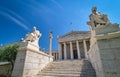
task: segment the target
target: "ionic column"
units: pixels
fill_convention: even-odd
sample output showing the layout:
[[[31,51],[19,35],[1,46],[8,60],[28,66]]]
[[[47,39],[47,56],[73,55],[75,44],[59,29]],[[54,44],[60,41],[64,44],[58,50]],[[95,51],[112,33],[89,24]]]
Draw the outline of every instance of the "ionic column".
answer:
[[[54,53],[55,59],[56,61],[56,53]]]
[[[53,35],[52,37],[52,32],[50,32],[49,39],[50,39],[49,46],[49,55],[52,56],[52,41]]]
[[[54,56],[53,60],[55,60],[55,53],[52,53],[53,58]]]
[[[63,45],[59,44],[59,60],[62,60],[62,46]]]
[[[77,39],[76,43],[77,49],[78,59],[81,59],[80,52],[79,43]]]
[[[73,59],[73,51],[72,42],[70,42],[70,51],[71,59]]]
[[[56,51],[56,53],[56,59],[57,61],[57,57],[58,55]]]
[[[67,57],[66,47],[66,43],[64,41],[64,58],[66,61]]]
[[[85,58],[88,58],[87,53],[87,47],[86,42],[87,41],[83,40],[84,50],[85,54]]]

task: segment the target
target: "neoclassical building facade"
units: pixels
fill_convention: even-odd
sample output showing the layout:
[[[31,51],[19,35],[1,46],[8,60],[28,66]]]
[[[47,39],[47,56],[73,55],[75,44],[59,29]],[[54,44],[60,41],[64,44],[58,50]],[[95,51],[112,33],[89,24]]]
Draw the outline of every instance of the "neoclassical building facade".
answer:
[[[59,55],[58,59],[61,60],[63,60],[72,59],[70,60],[75,59],[83,59],[87,58],[87,51],[89,50],[90,46],[90,32],[88,31],[72,31],[62,36],[60,36],[58,37],[58,41],[59,51],[58,49],[59,54],[58,57]]]

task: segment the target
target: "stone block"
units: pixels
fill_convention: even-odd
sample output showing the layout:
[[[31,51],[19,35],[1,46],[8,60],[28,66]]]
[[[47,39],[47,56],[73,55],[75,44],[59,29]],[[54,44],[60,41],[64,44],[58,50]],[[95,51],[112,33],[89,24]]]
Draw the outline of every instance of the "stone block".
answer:
[[[26,52],[24,51],[18,51],[19,54],[16,55],[19,57],[27,55],[26,54]]]
[[[120,49],[120,37],[118,37],[116,38],[110,39],[109,44],[110,44],[110,48],[115,48],[119,47]]]
[[[32,69],[38,69],[39,65],[37,62],[37,64],[35,63],[32,64]]]
[[[27,70],[32,70],[33,66],[32,67],[32,63],[25,63],[24,65],[24,69]]]
[[[106,77],[118,77],[116,72],[104,72],[106,73],[105,76]]]
[[[114,51],[113,51],[110,49],[101,49],[100,53],[101,57],[101,60],[115,60],[115,56]]]
[[[110,48],[109,40],[105,39],[101,40],[98,40],[98,48],[100,49],[104,49],[107,48],[105,49]]]
[[[115,48],[120,47],[120,38],[118,37],[116,38],[108,39],[98,40],[98,45],[99,49],[111,48]]]
[[[108,24],[110,25],[106,26],[103,25],[99,27],[95,28],[96,35],[100,34],[104,34],[108,33],[115,32],[119,30],[120,30],[119,27],[119,25],[117,24]]]
[[[12,74],[12,77],[22,77],[22,75],[23,71],[15,70],[14,70]]]

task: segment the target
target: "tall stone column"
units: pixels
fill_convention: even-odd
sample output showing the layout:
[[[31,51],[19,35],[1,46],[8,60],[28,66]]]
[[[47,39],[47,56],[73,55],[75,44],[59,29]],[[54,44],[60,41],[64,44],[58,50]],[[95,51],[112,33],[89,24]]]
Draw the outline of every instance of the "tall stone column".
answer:
[[[64,41],[64,57],[65,61],[67,58],[67,54],[66,47],[66,43]]]
[[[49,39],[50,39],[49,44],[49,55],[53,56],[52,55],[52,41],[53,35],[52,37],[52,32],[50,32]]]
[[[87,41],[83,40],[84,50],[85,54],[85,58],[88,59],[87,51],[87,47],[86,42]]]
[[[72,42],[70,42],[70,49],[71,59],[73,59],[73,51]]]
[[[57,59],[58,53],[56,53],[56,61]]]
[[[80,52],[79,43],[77,39],[76,43],[77,49],[78,59],[81,59]]]
[[[59,42],[59,60],[62,60],[62,46]]]

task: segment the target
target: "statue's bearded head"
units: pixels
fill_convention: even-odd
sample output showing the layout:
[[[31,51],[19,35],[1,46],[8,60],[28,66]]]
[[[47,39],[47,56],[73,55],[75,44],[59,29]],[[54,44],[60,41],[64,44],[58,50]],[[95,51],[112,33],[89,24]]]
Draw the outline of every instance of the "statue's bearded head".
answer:
[[[97,8],[95,7],[92,8],[92,13],[94,13],[95,14],[97,10]]]
[[[34,25],[33,30],[34,31],[36,31],[36,27]]]

